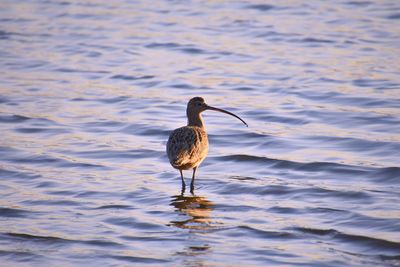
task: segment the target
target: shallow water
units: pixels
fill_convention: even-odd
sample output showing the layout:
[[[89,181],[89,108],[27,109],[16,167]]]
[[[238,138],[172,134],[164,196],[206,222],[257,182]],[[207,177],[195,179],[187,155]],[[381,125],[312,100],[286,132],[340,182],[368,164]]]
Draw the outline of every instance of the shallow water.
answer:
[[[147,1],[5,1],[0,2],[0,261],[3,266],[121,266],[139,265],[200,266],[400,266],[400,60],[400,4],[395,1],[285,1],[267,4],[262,1]],[[203,96],[209,104],[235,112],[249,123],[249,129],[234,118],[210,111],[204,114],[210,141],[210,154],[198,170],[195,194],[180,195],[180,174],[170,166],[165,154],[165,145],[170,131],[185,124],[186,103],[192,96]],[[188,184],[191,173],[185,172]]]

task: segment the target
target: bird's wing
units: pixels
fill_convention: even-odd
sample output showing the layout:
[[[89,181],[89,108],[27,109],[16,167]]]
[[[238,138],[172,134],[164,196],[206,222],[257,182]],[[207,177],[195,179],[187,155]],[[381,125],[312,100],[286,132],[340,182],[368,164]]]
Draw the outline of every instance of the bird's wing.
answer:
[[[167,153],[171,164],[177,167],[185,165],[199,158],[203,158],[207,153],[208,149],[204,149],[204,142],[207,142],[207,138],[206,134],[201,131],[197,130],[192,127],[185,126],[177,129],[172,132],[169,138],[167,145]]]

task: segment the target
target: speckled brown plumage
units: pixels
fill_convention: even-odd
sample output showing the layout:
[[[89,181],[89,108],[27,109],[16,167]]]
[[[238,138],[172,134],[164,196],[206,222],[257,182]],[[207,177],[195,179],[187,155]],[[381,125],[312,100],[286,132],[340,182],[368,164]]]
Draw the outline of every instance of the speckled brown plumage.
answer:
[[[170,162],[173,167],[180,170],[187,170],[199,166],[204,159],[207,155],[208,151],[208,139],[207,134],[204,129],[196,126],[186,126],[177,129],[173,131],[170,135],[167,145],[167,154]]]

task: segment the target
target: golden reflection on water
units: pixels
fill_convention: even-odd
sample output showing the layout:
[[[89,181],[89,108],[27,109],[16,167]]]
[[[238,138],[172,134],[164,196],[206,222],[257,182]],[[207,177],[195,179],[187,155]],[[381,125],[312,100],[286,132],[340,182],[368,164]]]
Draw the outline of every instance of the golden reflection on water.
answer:
[[[182,220],[171,221],[171,225],[175,226],[179,228],[187,229],[208,230],[211,226],[212,220],[211,214],[213,209],[214,203],[208,200],[204,197],[198,196],[192,196],[176,195],[178,196],[173,196],[170,205],[175,207],[177,212],[181,215],[184,215],[184,219]]]
[[[170,225],[183,229],[187,229],[196,231],[198,230],[202,231],[210,229],[212,226],[212,214],[214,203],[201,196],[186,196],[182,194],[170,197],[172,198],[170,205],[175,207],[175,210],[183,220],[175,220],[170,222]],[[188,246],[187,244],[183,250],[176,252],[177,255],[180,255],[188,257],[184,261],[184,266],[204,266],[203,259],[196,257],[210,252],[212,248],[207,244],[205,244],[196,238],[196,235],[192,235],[193,239]]]

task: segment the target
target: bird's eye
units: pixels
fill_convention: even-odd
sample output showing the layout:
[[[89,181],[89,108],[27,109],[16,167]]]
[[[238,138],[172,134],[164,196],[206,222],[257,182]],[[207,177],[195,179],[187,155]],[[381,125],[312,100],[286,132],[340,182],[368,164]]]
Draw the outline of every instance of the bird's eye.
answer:
[[[199,106],[201,106],[203,104],[199,102],[198,101],[196,105]]]

